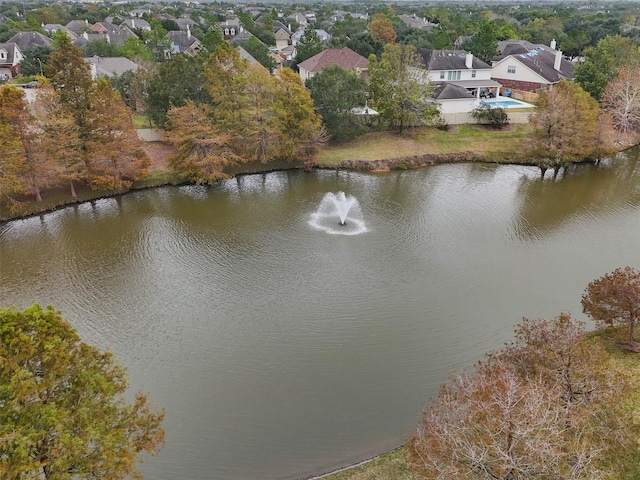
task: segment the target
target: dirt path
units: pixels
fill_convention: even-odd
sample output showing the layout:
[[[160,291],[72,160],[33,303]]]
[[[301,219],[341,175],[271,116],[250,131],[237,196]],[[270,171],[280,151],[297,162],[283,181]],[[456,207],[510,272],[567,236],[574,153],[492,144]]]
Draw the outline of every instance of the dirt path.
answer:
[[[169,144],[162,142],[154,141],[152,142],[144,142],[143,147],[151,161],[149,169],[151,171],[170,171],[167,162],[168,158],[172,156],[176,151]]]

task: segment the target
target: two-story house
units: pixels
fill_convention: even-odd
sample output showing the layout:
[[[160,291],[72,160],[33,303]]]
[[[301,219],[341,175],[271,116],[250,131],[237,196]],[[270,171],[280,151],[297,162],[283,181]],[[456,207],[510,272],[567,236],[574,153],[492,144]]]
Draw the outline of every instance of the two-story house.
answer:
[[[441,113],[456,113],[469,112],[478,106],[483,99],[499,95],[501,84],[491,78],[492,72],[491,66],[476,57],[472,54],[463,50],[419,50],[418,54],[422,57],[424,71],[422,79],[435,87],[436,99],[440,106]]]
[[[6,81],[15,77],[20,74],[20,63],[24,57],[16,43],[7,42],[9,43],[0,43],[0,74]]]
[[[549,89],[555,84],[564,79],[572,79],[574,75],[574,66],[571,61],[563,57],[562,51],[556,49],[556,41],[552,41],[550,46],[537,44],[522,40],[511,40],[497,43],[501,54],[492,59],[492,77],[506,87],[510,88],[534,92]]]

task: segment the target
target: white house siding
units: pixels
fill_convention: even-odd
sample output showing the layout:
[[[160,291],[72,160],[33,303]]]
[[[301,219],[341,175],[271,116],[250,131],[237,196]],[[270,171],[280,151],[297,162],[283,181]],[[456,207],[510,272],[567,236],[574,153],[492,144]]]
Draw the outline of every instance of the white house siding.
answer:
[[[442,114],[446,114],[463,113],[472,111],[475,107],[475,99],[466,99],[455,99],[439,100],[439,109]]]
[[[302,67],[299,67],[299,74],[302,81],[305,82],[310,78],[311,78],[315,75],[313,73],[309,71]]]
[[[492,69],[481,69],[475,70],[477,76],[473,77],[471,69],[460,69],[461,73],[459,80],[487,80],[491,79],[492,75]],[[448,77],[448,71],[444,71],[444,78],[440,78],[441,70],[428,71],[428,77],[429,81],[436,82],[443,82],[450,81]]]

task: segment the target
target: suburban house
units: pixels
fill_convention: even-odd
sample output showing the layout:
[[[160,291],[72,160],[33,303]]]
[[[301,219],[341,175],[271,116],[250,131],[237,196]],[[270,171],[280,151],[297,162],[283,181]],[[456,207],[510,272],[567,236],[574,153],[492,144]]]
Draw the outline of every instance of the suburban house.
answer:
[[[123,24],[129,28],[133,30],[138,29],[140,30],[151,31],[151,26],[146,20],[139,18],[129,18],[123,20]]]
[[[87,20],[73,20],[69,22],[63,27],[72,32],[77,36],[79,36],[83,33],[88,31],[91,26]]]
[[[100,57],[96,55],[91,57],[86,57],[82,60],[90,64],[91,76],[93,80],[103,77],[112,77],[119,76],[128,71],[135,71],[138,69],[138,65],[125,57]]]
[[[42,27],[47,35],[51,36],[59,31],[63,31],[73,40],[77,39],[79,35],[65,26],[60,24],[43,24]],[[88,26],[86,23],[82,23],[83,26]]]
[[[574,75],[574,67],[572,62],[563,57],[562,51],[556,49],[555,39],[550,46],[535,44],[522,40],[511,40],[497,43],[501,55],[492,58],[492,78],[508,88],[534,92],[551,88],[556,83],[564,79],[572,79]]]
[[[273,23],[273,31],[276,42],[275,47],[279,50],[286,47],[291,44],[291,31],[289,27],[284,25],[281,21],[275,20]]]
[[[422,58],[424,69],[423,80],[437,86],[436,91],[436,100],[440,103],[440,108],[443,113],[449,113],[470,112],[480,103],[481,99],[498,96],[502,85],[491,78],[492,72],[491,66],[477,58],[471,53],[461,50],[423,50],[417,52]]]
[[[8,43],[0,43],[0,75],[5,81],[16,77],[20,72],[20,63],[24,57],[16,43],[6,42]]]
[[[91,26],[88,32],[90,34],[98,34],[105,35],[107,41],[112,44],[119,46],[122,46],[127,38],[131,37],[138,38],[136,34],[131,31],[125,24],[118,26],[108,22],[98,22]]]
[[[21,52],[25,52],[35,47],[50,47],[53,42],[52,39],[38,32],[23,31],[25,32],[19,32],[6,41],[9,43],[14,43],[20,48]]]
[[[325,68],[332,66],[338,66],[346,70],[355,70],[358,72],[367,72],[368,60],[364,57],[347,47],[339,49],[327,49],[304,61],[298,64],[299,74],[303,82],[313,77]]]
[[[243,29],[238,18],[234,18],[223,21],[219,24],[219,28],[224,39],[229,40],[239,34]]]
[[[171,53],[175,55],[181,53],[185,53],[193,56],[197,54],[203,47],[200,41],[192,35],[188,26],[187,27],[187,31],[171,31],[167,32],[167,36],[171,39]]]

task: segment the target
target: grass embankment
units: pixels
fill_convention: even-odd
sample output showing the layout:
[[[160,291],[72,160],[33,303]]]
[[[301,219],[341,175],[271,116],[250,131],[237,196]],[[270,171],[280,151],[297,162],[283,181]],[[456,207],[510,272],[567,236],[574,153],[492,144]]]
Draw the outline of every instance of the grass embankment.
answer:
[[[613,368],[621,377],[635,384],[635,395],[630,399],[629,410],[629,418],[637,420],[640,409],[640,373],[640,354],[634,353],[627,353],[620,348],[620,344],[625,338],[627,327],[609,328],[589,333],[593,337],[599,337],[604,342],[605,348],[610,355],[613,363]],[[412,480],[416,478],[407,467],[407,453],[404,447],[381,455],[362,465],[322,477],[323,480]]]
[[[342,144],[330,146],[321,149],[317,157],[317,163],[322,166],[335,166],[344,161],[355,160],[378,160],[395,159],[420,155],[444,155],[470,152],[489,161],[516,162],[522,149],[522,143],[526,140],[529,130],[528,125],[510,125],[503,130],[496,130],[482,125],[466,125],[454,126],[447,130],[432,128],[412,129],[401,135],[389,132],[379,132],[367,134],[353,141]]]

